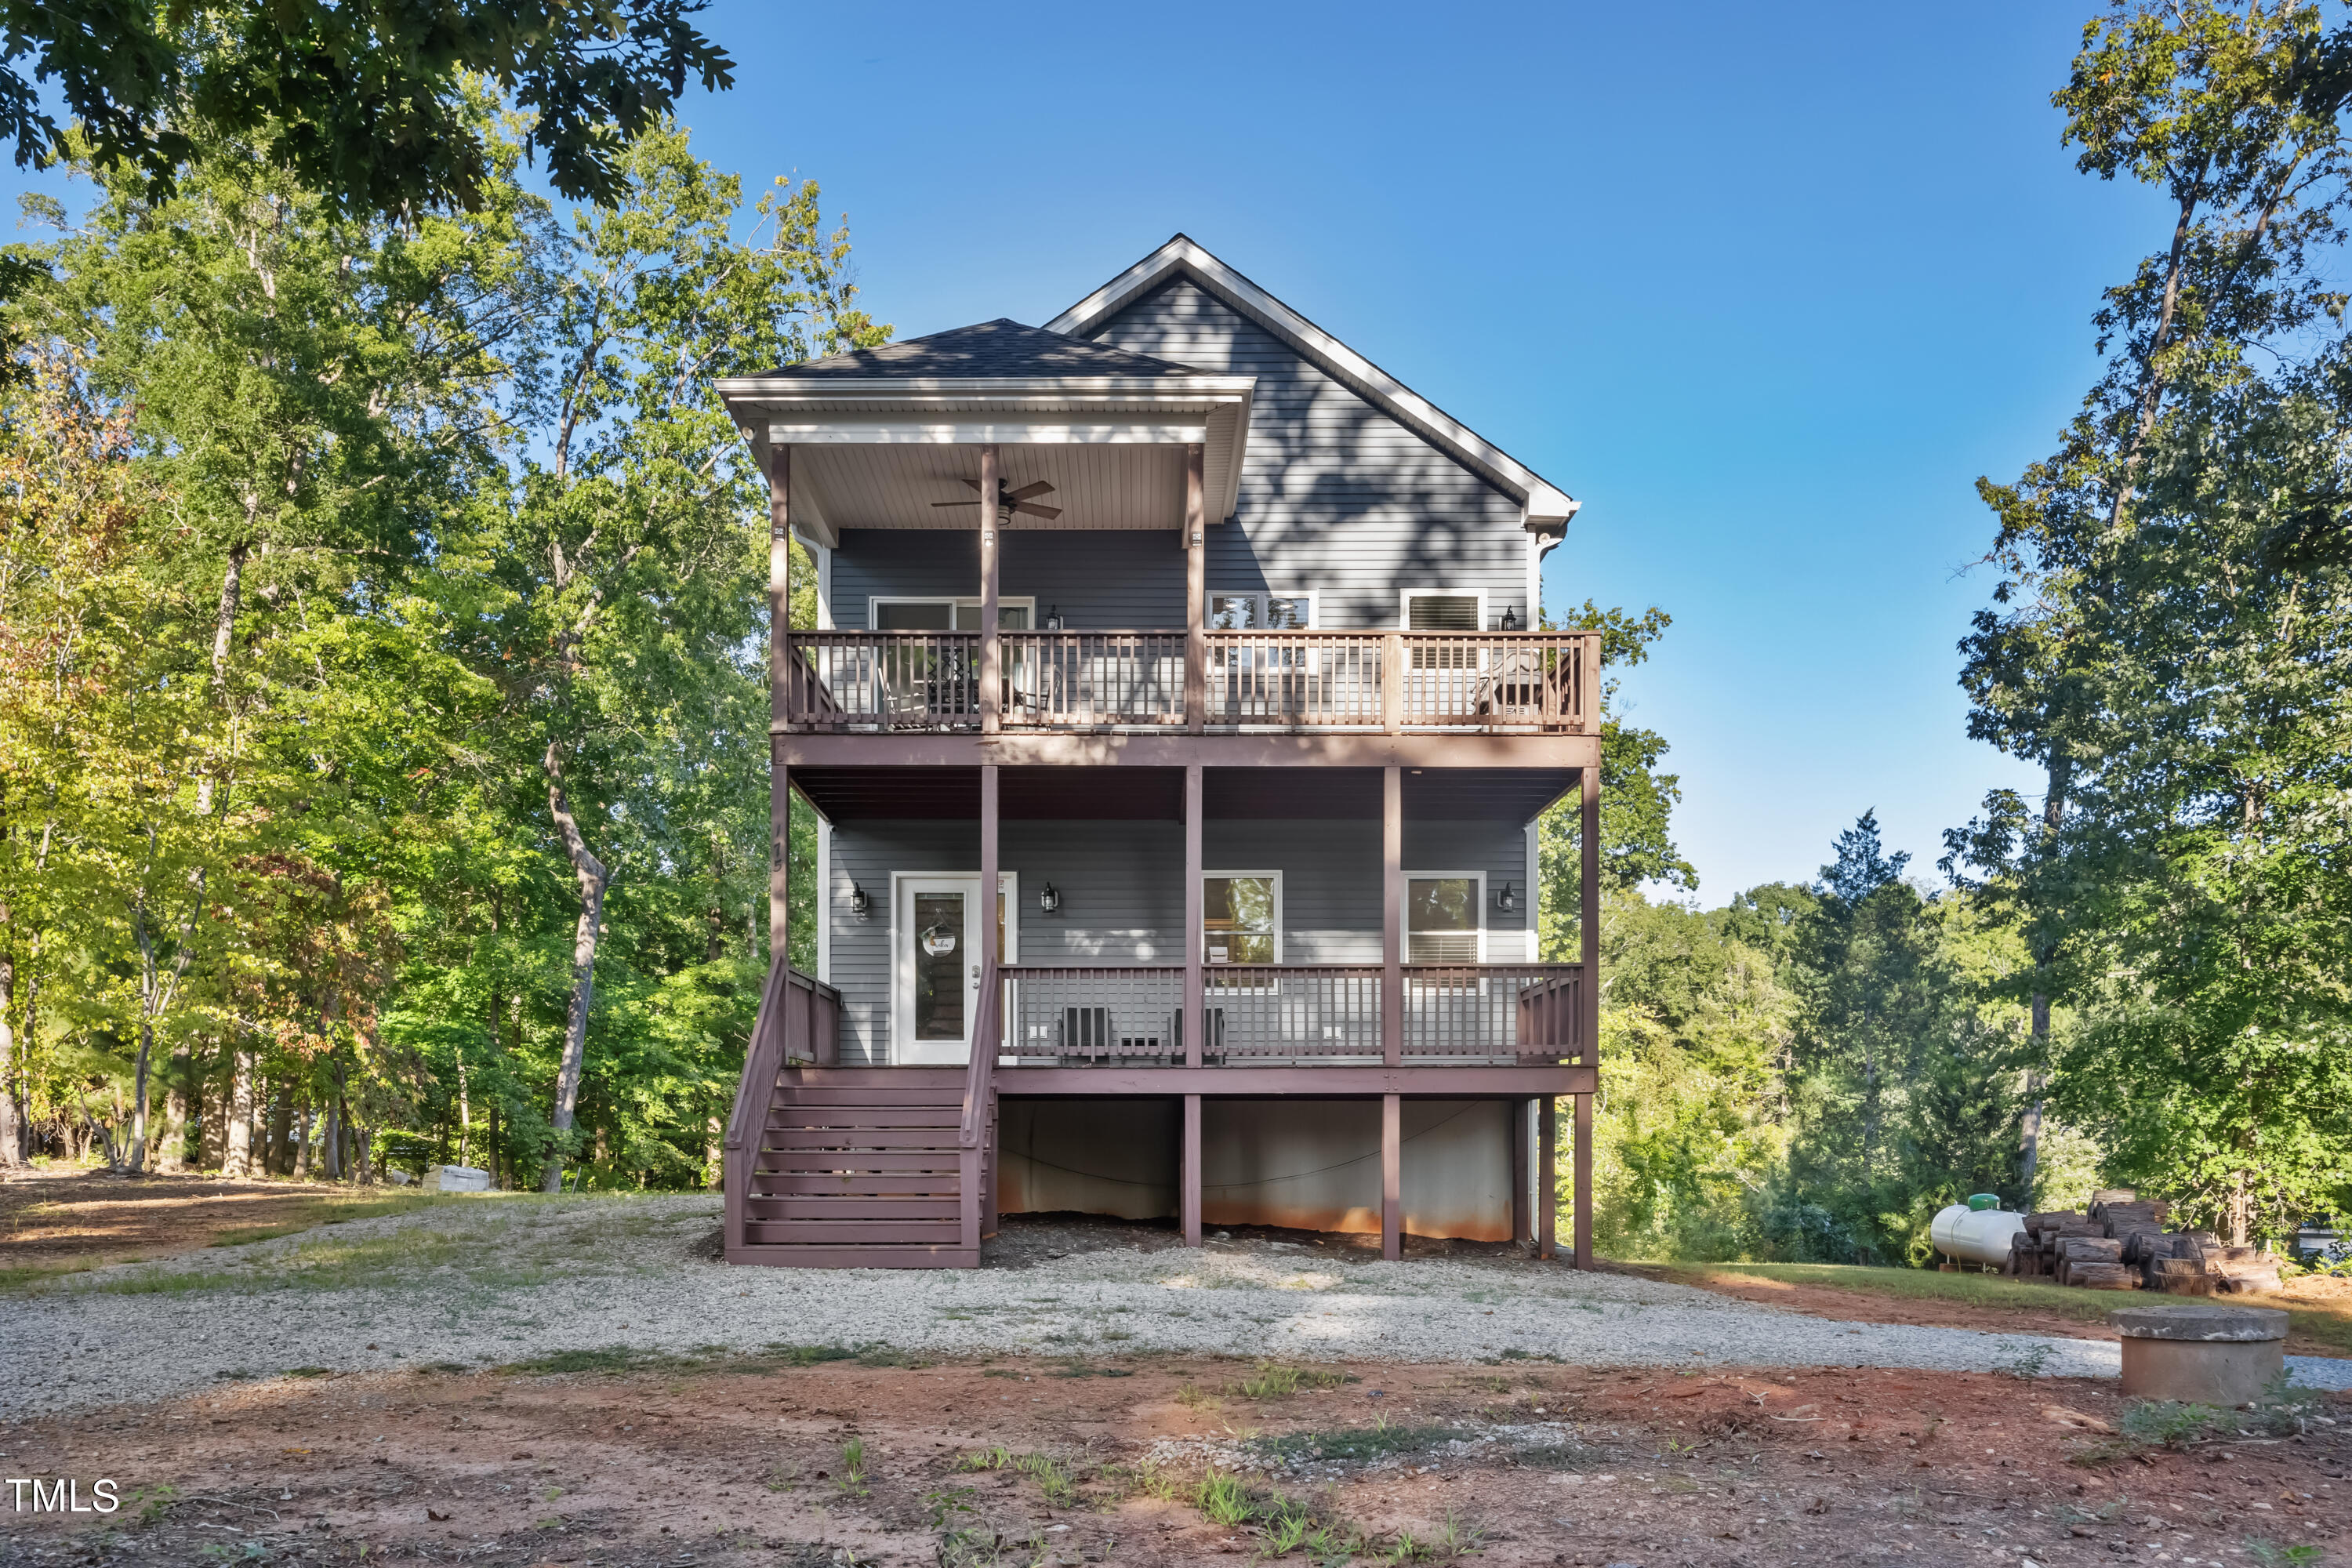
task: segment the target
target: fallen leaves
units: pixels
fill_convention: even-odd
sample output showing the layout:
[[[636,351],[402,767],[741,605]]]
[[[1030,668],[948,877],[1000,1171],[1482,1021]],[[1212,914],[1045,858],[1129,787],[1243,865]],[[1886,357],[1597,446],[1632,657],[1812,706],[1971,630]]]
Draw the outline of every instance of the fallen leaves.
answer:
[[[2052,1405],[2042,1407],[2042,1415],[2045,1421],[2074,1429],[2101,1434],[2114,1434],[2114,1426],[2103,1419],[2065,1406]]]

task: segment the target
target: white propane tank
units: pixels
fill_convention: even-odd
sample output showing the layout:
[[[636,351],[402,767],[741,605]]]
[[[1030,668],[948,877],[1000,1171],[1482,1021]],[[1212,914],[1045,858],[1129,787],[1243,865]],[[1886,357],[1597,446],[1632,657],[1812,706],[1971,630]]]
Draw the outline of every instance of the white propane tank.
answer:
[[[1974,1208],[1965,1204],[1949,1205],[1937,1213],[1931,1224],[1931,1243],[1939,1253],[1957,1260],[1997,1266],[2007,1260],[2011,1249],[2011,1237],[2024,1228],[2024,1215],[1991,1208]]]

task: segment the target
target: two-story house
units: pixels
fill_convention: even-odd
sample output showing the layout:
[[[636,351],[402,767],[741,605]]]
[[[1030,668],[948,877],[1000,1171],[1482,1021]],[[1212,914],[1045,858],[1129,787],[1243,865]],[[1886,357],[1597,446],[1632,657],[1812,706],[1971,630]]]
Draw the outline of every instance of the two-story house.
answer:
[[[1554,1106],[1573,1097],[1575,1259],[1589,1263],[1600,703],[1598,634],[1541,630],[1539,569],[1578,503],[1181,235],[1039,330],[1001,320],[719,384],[772,482],[773,949],[777,955],[726,1142],[727,1255],[733,1261],[818,1266],[974,1266],[1000,1213],[1070,1211],[1176,1219],[1192,1245],[1206,1222],[1378,1232],[1392,1258],[1404,1233],[1554,1243]],[[1582,963],[1538,962],[1536,816],[1574,793],[1583,813]],[[785,967],[786,810],[795,790],[819,813],[816,975]],[[816,562],[818,629],[783,629],[789,536]]]

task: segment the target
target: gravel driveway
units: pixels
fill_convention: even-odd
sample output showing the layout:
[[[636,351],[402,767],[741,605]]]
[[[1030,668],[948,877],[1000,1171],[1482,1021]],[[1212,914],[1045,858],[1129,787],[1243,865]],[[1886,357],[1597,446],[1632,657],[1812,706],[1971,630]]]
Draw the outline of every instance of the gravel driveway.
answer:
[[[2050,1375],[2114,1375],[2114,1343],[1953,1329],[1833,1322],[1654,1280],[1490,1258],[1352,1262],[1291,1243],[1213,1242],[1204,1249],[1078,1251],[1013,1269],[815,1271],[728,1268],[709,1258],[719,1205],[709,1196],[545,1199],[501,1195],[406,1215],[351,1222],[272,1241],[74,1276],[37,1293],[0,1297],[0,1416],[173,1396],[228,1378],[446,1364],[468,1368],[613,1346],[674,1355],[795,1345],[1081,1359],[1160,1351],[1315,1360],[1475,1361],[1533,1356],[1584,1364],[1881,1365],[1950,1370],[2036,1369]],[[2315,1361],[2305,1381],[2338,1386],[2352,1363]]]

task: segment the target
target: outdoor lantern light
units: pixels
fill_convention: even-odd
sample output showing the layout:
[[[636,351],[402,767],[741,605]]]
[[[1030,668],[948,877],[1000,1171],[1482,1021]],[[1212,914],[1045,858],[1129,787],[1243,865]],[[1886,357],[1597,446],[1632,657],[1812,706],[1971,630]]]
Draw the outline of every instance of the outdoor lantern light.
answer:
[[[1507,605],[1501,620],[1501,629],[1507,632],[1517,630],[1517,621],[1514,608]]]
[[[1496,892],[1496,908],[1507,914],[1516,910],[1516,897],[1512,883],[1507,880]]]
[[[1039,904],[1042,911],[1050,914],[1056,912],[1061,900],[1059,892],[1051,882],[1047,881],[1043,886],[1039,894]]]
[[[1051,607],[1044,620],[1043,629],[1052,632],[1059,632],[1065,629],[1063,619],[1059,614],[1057,605]]]
[[[870,910],[870,898],[861,887],[854,883],[849,900],[849,907],[853,914],[862,918],[867,915]]]

